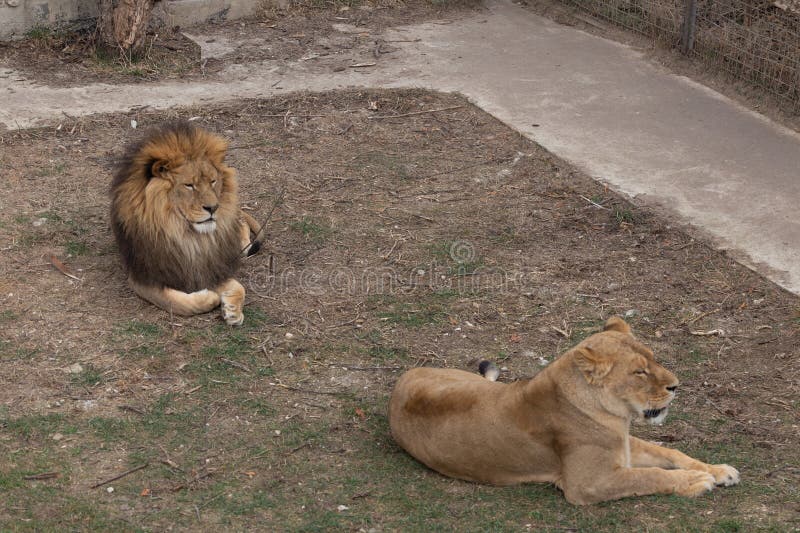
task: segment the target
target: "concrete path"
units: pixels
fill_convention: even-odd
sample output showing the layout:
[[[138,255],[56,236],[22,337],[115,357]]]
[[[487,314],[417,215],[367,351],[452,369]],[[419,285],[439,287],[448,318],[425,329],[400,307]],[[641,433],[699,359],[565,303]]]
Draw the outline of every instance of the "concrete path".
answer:
[[[216,79],[204,83],[115,86],[99,84],[73,89],[55,89],[18,81],[14,73],[0,71],[0,123],[11,129],[59,119],[63,110],[72,116],[124,110],[144,104],[154,108],[277,94],[297,90],[324,90],[350,86],[377,87],[418,87],[461,92],[486,111],[617,190],[665,208],[711,237],[718,246],[732,250],[742,261],[789,290],[800,294],[800,223],[796,206],[800,198],[800,135],[743,108],[719,94],[652,64],[635,50],[546,20],[503,0],[490,0],[488,12],[448,24],[429,23],[389,30],[384,37],[402,49],[366,72],[356,68],[334,73],[321,62],[308,61],[285,64],[274,62],[231,66]]]

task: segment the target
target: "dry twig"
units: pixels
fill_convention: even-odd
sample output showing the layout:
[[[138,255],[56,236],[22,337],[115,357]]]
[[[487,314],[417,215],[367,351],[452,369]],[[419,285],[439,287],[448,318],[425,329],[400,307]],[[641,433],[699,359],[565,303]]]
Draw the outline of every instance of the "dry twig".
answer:
[[[94,489],[117,480],[143,469],[149,466],[149,463],[145,463],[143,464],[128,470],[118,475],[108,479],[95,484],[90,487],[90,488]]]
[[[394,115],[382,115],[370,116],[369,119],[384,119],[399,118],[419,115],[438,112],[442,111],[446,111],[463,108],[463,105],[459,105],[457,106],[453,106],[428,110],[407,113]]]

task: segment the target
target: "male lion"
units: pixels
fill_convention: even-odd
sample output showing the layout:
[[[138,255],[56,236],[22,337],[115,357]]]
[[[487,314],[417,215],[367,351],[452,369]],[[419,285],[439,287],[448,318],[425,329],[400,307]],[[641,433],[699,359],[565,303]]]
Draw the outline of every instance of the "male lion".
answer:
[[[631,421],[640,418],[656,424],[663,421],[679,380],[654,360],[653,352],[635,340],[627,323],[617,317],[610,318],[601,333],[593,335],[551,363],[534,378],[504,385],[461,370],[418,368],[406,372],[397,382],[389,404],[389,419],[393,438],[416,459],[444,475],[478,482],[501,485],[529,482],[552,482],[562,489],[569,503],[583,505],[636,495],[659,494],[700,495],[718,485],[733,485],[739,483],[739,471],[728,465],[708,465],[676,451],[628,435]]]
[[[242,255],[251,255],[260,248],[260,242],[250,240],[250,230],[258,237],[260,225],[238,207],[236,172],[224,164],[227,144],[223,139],[187,122],[174,122],[153,130],[140,142],[130,147],[112,184],[111,222],[131,287],[141,297],[166,310],[185,316],[207,312],[221,305],[223,318],[229,325],[240,325],[243,321],[244,287],[233,278]]]

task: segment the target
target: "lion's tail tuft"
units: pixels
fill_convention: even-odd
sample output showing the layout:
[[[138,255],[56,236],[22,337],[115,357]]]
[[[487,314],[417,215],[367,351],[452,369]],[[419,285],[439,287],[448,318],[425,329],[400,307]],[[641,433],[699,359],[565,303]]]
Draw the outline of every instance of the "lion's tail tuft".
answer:
[[[258,240],[253,240],[249,246],[246,251],[246,257],[250,257],[254,255],[260,251],[262,247],[262,243]]]
[[[500,371],[496,364],[488,360],[484,360],[480,362],[478,369],[480,374],[490,381],[495,381],[499,378]]]

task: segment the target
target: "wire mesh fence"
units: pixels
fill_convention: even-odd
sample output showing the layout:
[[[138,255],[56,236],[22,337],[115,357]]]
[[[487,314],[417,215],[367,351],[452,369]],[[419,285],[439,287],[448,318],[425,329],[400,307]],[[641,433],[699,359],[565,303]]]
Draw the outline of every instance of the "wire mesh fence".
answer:
[[[777,97],[787,110],[796,113],[800,112],[800,0],[561,0],[604,20],[652,38],[669,46],[680,47],[684,53],[760,88]]]

